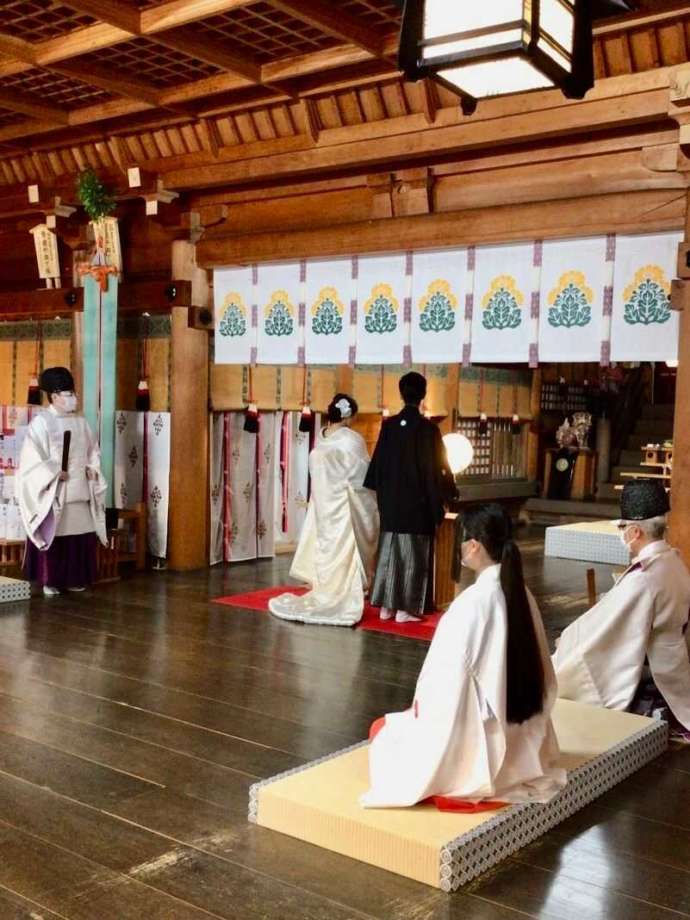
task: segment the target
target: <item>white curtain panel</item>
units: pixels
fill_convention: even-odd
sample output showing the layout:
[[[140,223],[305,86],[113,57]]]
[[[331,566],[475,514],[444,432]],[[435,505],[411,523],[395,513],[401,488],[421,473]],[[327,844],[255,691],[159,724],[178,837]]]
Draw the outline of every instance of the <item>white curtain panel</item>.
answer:
[[[411,276],[406,274],[407,257],[403,254],[364,257],[358,260],[357,298],[358,302],[356,360],[360,364],[403,364],[410,324],[405,321],[406,304],[409,310],[411,291]]]
[[[150,412],[146,414],[147,463],[147,472],[148,545],[150,553],[154,556],[164,558],[167,554],[170,465],[170,437],[171,433],[170,412]]]
[[[262,364],[297,364],[302,343],[304,308],[303,285],[301,262],[290,263],[259,265],[257,269],[256,301],[258,308],[258,338],[257,361]]]
[[[662,361],[676,359],[678,351],[679,313],[670,309],[669,297],[671,280],[675,275],[677,247],[683,236],[675,231],[653,234],[616,236],[616,247],[611,334],[611,360],[616,361]]]
[[[276,413],[263,413],[260,417],[260,430],[258,436],[257,488],[256,523],[256,558],[269,558],[275,555],[275,502],[276,480],[275,456],[280,444],[276,440]]]
[[[238,412],[228,413],[228,436],[224,450],[229,451],[229,464],[230,506],[228,510],[225,561],[242,561],[256,558],[256,501],[257,435],[243,431],[244,415]]]
[[[533,290],[534,280],[533,262],[534,243],[521,243],[504,245],[480,247],[476,250],[471,349],[471,359],[472,363],[491,362],[507,363],[528,361],[532,334],[531,307]]]
[[[353,266],[357,262],[349,258],[341,259],[307,261],[305,299],[306,305],[305,328],[305,362],[310,365],[337,364],[347,364],[349,360],[349,348],[352,343],[351,324],[352,305],[356,297],[356,282],[353,276]]]
[[[539,360],[547,362],[599,362],[602,338],[605,292],[607,283],[606,236],[544,242],[542,256],[539,329]]]
[[[215,348],[215,362],[219,364],[247,364],[251,361],[256,344],[255,289],[253,282],[253,267],[228,269],[222,268],[214,270]]]
[[[289,446],[291,430],[292,413],[279,411],[274,416],[275,435],[274,466],[274,479],[275,483],[274,496],[274,535],[276,547],[290,543],[289,526],[285,526],[286,522],[289,484],[289,450],[283,450]]]
[[[467,269],[467,253],[465,249],[455,249],[435,252],[415,253],[413,259],[412,288],[412,315],[411,336],[412,358],[415,363],[459,363],[462,359]]]
[[[210,536],[209,547],[209,563],[213,565],[223,561],[224,557],[224,438],[225,413],[213,413],[210,417],[210,455],[209,502]]]
[[[142,500],[144,465],[144,413],[120,410],[116,412],[115,423],[114,472],[113,492],[115,507],[119,509],[132,508]]]
[[[275,535],[276,545],[295,545],[299,540],[307,509],[309,488],[309,469],[310,433],[299,431],[300,412],[288,412],[276,413],[275,470]],[[287,452],[284,472],[282,468],[280,447],[283,430],[286,438]],[[321,416],[317,413],[315,417],[315,431],[321,425]],[[283,530],[284,504],[286,512],[287,528]],[[285,418],[285,431],[282,426]]]
[[[13,473],[7,474],[0,472],[0,539],[9,540],[25,540],[25,531],[21,519],[18,504],[15,497],[15,477]]]

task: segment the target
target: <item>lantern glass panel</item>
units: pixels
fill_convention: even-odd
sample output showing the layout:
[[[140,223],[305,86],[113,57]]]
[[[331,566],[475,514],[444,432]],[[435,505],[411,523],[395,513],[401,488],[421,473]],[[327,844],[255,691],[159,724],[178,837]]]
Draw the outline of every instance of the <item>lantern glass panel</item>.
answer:
[[[482,3],[460,2],[451,6],[447,0],[426,0],[425,7],[424,30],[422,42],[422,59],[428,61],[447,55],[462,54],[509,43],[528,41],[531,3],[527,0],[492,0]]]
[[[572,71],[572,60],[574,40],[574,26],[575,20],[574,5],[566,0],[541,0],[540,9],[540,38],[537,46],[567,72]]]
[[[527,59],[517,56],[493,61],[480,62],[466,65],[462,67],[439,71],[440,77],[476,98],[509,94],[553,87],[553,81],[539,70]]]

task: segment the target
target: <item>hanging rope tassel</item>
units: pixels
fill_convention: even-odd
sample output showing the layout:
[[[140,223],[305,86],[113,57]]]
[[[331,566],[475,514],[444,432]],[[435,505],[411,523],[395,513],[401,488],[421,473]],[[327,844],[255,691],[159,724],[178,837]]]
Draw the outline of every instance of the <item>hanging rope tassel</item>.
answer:
[[[245,412],[245,418],[243,427],[244,431],[253,434],[258,434],[259,430],[259,416],[258,407],[254,401],[253,380],[253,368],[250,366],[248,370],[249,378],[249,403]]]
[[[42,402],[41,393],[38,380],[39,374],[40,352],[42,330],[41,323],[37,321],[35,349],[34,366],[33,373],[30,378],[29,382],[27,398],[27,405],[40,406]]]
[[[305,365],[303,372],[302,409],[298,428],[301,433],[311,433],[314,428],[314,415],[310,405],[310,401],[307,388],[307,369]]]
[[[136,410],[140,412],[150,412],[150,395],[148,381],[148,352],[149,324],[148,317],[145,317],[144,334],[141,351],[140,379],[137,387],[136,400]]]

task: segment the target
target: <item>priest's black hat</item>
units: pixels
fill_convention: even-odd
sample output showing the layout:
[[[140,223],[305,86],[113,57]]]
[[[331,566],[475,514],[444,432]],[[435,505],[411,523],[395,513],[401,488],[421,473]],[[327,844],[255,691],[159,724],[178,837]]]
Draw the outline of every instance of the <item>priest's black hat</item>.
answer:
[[[59,366],[44,369],[41,374],[39,384],[41,389],[49,395],[53,393],[66,392],[73,392],[75,388],[74,380],[70,370],[64,367]]]
[[[670,510],[668,495],[660,480],[652,480],[638,479],[626,483],[623,490],[621,500],[621,521],[640,521],[663,516]]]
[[[405,402],[414,403],[419,403],[425,398],[427,390],[427,382],[424,376],[416,372],[412,371],[400,378],[399,385],[399,390],[401,395]]]

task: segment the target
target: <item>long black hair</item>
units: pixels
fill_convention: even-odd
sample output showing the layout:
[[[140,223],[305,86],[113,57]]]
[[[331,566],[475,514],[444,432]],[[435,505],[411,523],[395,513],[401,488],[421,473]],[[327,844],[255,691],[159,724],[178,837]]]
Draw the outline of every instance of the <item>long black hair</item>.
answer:
[[[542,711],[545,686],[544,668],[525,585],[520,551],[513,539],[512,521],[504,508],[496,503],[465,511],[462,520],[464,532],[463,541],[473,539],[481,543],[492,560],[501,564],[500,583],[505,597],[507,613],[507,691],[506,710],[508,723],[521,723]]]

